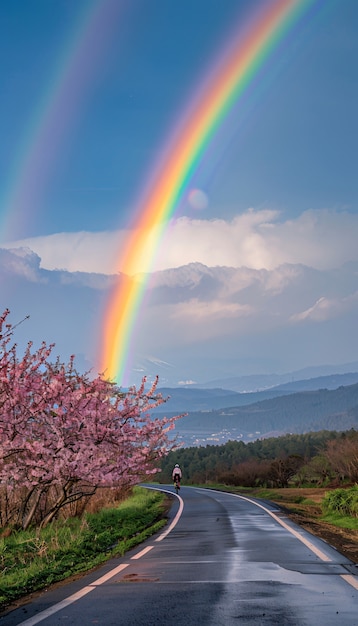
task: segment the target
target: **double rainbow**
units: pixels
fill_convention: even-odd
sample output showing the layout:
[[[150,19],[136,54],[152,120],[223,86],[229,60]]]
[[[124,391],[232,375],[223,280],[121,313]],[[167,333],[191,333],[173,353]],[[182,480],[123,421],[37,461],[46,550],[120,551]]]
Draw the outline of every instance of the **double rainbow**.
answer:
[[[101,59],[105,54],[115,25],[120,18],[124,3],[119,0],[88,0],[80,8],[75,7],[75,17],[56,59],[51,76],[31,115],[19,146],[12,156],[11,171],[0,201],[0,238],[4,241],[9,241],[22,236],[29,224],[33,222],[49,181],[53,177],[57,160],[80,113],[82,104],[88,96],[93,80],[101,65]]]
[[[101,370],[106,376],[120,384],[127,384],[126,380],[132,337],[149,278],[140,279],[134,276],[142,266],[146,267],[146,277],[150,273],[163,233],[175,211],[206,149],[228,114],[239,101],[272,53],[318,0],[269,0],[254,18],[241,38],[235,37],[214,71],[210,68],[209,79],[205,81],[205,87],[195,98],[183,121],[168,144],[163,162],[156,167],[156,174],[140,203],[138,216],[118,260],[118,269],[123,273],[107,304],[103,329]]]

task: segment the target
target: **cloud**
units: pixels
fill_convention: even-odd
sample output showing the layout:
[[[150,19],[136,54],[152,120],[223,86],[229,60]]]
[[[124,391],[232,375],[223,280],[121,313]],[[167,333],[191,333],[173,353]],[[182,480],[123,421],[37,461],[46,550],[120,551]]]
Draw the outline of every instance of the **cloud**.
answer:
[[[262,371],[262,363],[270,364],[269,371],[288,371],[311,364],[348,362],[354,360],[358,349],[356,327],[358,308],[357,275],[358,261],[349,263],[338,269],[317,270],[301,265],[285,264],[271,269],[212,267],[196,263],[155,273],[149,282],[145,305],[141,309],[133,340],[133,377],[139,378],[148,372],[159,373],[163,384],[164,380],[198,380],[215,378],[218,372],[233,376],[237,363],[256,363],[256,371]],[[16,334],[19,344],[26,345],[29,338],[37,345],[43,340],[56,343],[56,353],[64,357],[73,353],[80,357],[80,369],[97,368],[98,348],[102,342],[103,308],[107,303],[108,288],[122,278],[92,273],[46,270],[39,267],[39,256],[27,249],[0,250],[0,277],[3,305],[10,308],[13,323],[31,315],[26,324],[21,324]]]
[[[11,275],[21,276],[32,282],[37,282],[45,280],[40,271],[40,257],[31,250],[27,248],[17,248],[12,250],[0,249],[0,264],[2,272]]]
[[[48,270],[41,267],[41,258],[28,247],[21,247],[19,248],[0,248],[0,265],[1,269],[0,276],[9,276],[23,278],[30,282],[39,283],[48,283],[55,280],[62,285],[69,285],[83,287],[85,286],[100,290],[104,290],[113,285],[115,278],[112,276],[77,271],[73,272],[65,270]]]
[[[49,270],[65,270],[69,272],[81,272],[107,274],[107,275],[116,273],[115,265],[118,253],[128,235],[126,231],[119,231],[94,233],[83,231],[74,233],[60,233],[30,238],[3,245],[4,248],[27,248],[35,252],[41,258],[41,268]]]
[[[201,301],[196,298],[190,301],[186,301],[179,306],[176,306],[171,319],[181,319],[193,323],[205,321],[206,324],[209,320],[223,320],[227,318],[236,318],[249,315],[252,311],[251,306],[230,302],[226,302],[221,300]]]
[[[144,346],[149,335],[154,345],[170,347],[174,354],[179,346],[202,345],[204,341],[207,347],[217,345],[219,350],[220,342],[230,340],[232,345],[225,348],[229,352],[243,342],[256,341],[261,337],[262,346],[271,338],[289,333],[312,332],[320,326],[319,334],[326,334],[327,345],[332,343],[332,328],[318,322],[336,322],[343,326],[339,332],[342,351],[347,349],[347,338],[352,332],[352,317],[356,317],[358,300],[357,289],[358,262],[349,264],[338,270],[316,270],[300,265],[283,265],[272,270],[257,270],[245,268],[209,268],[199,263],[157,273],[151,282],[150,291],[138,330],[139,335],[138,344]],[[300,338],[290,349],[291,357],[302,349],[301,342],[306,340]],[[280,348],[278,338],[277,345],[271,348],[275,354],[286,350],[288,346]],[[307,344],[314,346],[316,342],[311,338]]]
[[[220,266],[272,270],[284,264],[301,264],[322,270],[342,266],[345,262],[358,260],[358,216],[352,213],[329,210],[307,210],[294,219],[284,220],[278,211],[250,209],[231,220],[217,219],[194,219],[183,217],[173,220],[167,228],[153,266],[154,271],[176,268],[195,262],[211,267]],[[110,275],[120,272],[120,251],[128,237],[128,230],[111,232],[97,232],[61,233],[8,243],[5,247],[28,247],[41,257],[41,267],[49,270],[62,269],[70,271],[91,272]],[[149,263],[143,257],[138,272],[148,272]]]

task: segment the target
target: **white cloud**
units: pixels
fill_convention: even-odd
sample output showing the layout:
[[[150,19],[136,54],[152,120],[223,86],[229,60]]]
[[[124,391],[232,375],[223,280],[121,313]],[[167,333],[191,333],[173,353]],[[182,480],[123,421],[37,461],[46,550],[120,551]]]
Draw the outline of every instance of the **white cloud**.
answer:
[[[60,233],[30,238],[3,245],[3,248],[14,248],[18,247],[32,249],[41,259],[41,268],[51,270],[66,270],[70,272],[81,272],[111,274],[116,273],[115,264],[118,252],[122,247],[127,235],[126,231],[119,231],[94,233],[82,231],[74,233]]]
[[[23,248],[16,248],[7,250],[3,249],[0,249],[0,255],[1,269],[9,274],[13,274],[17,276],[21,276],[32,282],[44,282],[45,278],[40,274],[40,260],[39,256],[29,249]]]
[[[178,305],[176,305],[172,315],[172,319],[181,318],[179,319],[193,323],[204,322],[206,323],[211,320],[223,320],[227,318],[235,318],[247,316],[252,312],[252,308],[248,305],[241,305],[236,303],[219,300],[201,301],[196,298],[189,301],[186,301]]]
[[[356,261],[358,257],[357,237],[358,233],[358,214],[328,210],[311,210],[301,214],[297,219],[270,225],[265,238],[265,243],[272,252],[272,257],[277,265],[284,263],[300,263],[318,269],[328,269],[340,266],[349,261]]]
[[[296,218],[284,221],[276,210],[249,210],[230,221],[222,219],[194,219],[183,217],[172,221],[166,230],[152,268],[157,271],[182,266],[196,261],[210,267],[221,266],[271,270],[283,264],[302,264],[318,269],[327,269],[340,266],[346,262],[358,260],[358,215],[330,210],[306,211]],[[69,271],[95,272],[106,274],[114,274],[121,270],[120,255],[129,232],[124,231],[100,232],[59,233],[10,243],[3,247],[29,247],[41,257],[41,267],[47,269],[65,269]],[[147,272],[153,259],[138,254],[137,272]]]
[[[265,269],[210,267],[197,263],[160,272],[150,278],[145,304],[142,308],[133,338],[133,369],[138,377],[149,372],[159,373],[163,377],[179,380],[200,380],[203,375],[215,377],[220,363],[228,362],[227,373],[235,370],[234,363],[254,360],[271,363],[272,372],[279,366],[286,371],[313,363],[354,361],[358,349],[356,327],[358,308],[357,275],[358,261],[333,270],[317,270],[301,265],[283,265],[272,270]],[[88,369],[88,363],[96,369],[99,347],[102,341],[103,313],[102,305],[106,305],[108,289],[118,278],[97,274],[59,272],[39,269],[39,257],[27,249],[0,250],[0,275],[4,307],[9,307],[15,323],[30,314],[30,319],[19,327],[17,334],[25,344],[30,337],[37,345],[43,339],[56,342],[56,354],[63,356],[73,353],[82,357],[83,369]],[[143,362],[141,357],[152,354]]]

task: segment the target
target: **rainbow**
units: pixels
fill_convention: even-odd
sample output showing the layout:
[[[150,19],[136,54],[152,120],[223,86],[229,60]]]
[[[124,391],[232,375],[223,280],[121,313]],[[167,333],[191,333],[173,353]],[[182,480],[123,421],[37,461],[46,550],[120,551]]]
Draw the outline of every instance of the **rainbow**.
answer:
[[[123,273],[108,300],[104,318],[101,363],[101,370],[105,375],[121,384],[127,384],[126,377],[129,367],[129,359],[132,337],[145,292],[149,274],[165,230],[182,198],[205,151],[224,120],[252,83],[267,60],[292,29],[318,0],[269,0],[251,19],[247,28],[239,38],[236,32],[230,45],[214,68],[210,66],[208,77],[200,91],[195,97],[164,151],[164,157],[157,166],[139,204],[138,215],[118,260],[118,269]],[[147,268],[145,278],[135,276],[143,266]]]
[[[69,137],[71,128],[75,122],[83,101],[92,82],[94,73],[98,70],[100,58],[103,55],[124,3],[116,0],[98,0],[84,3],[84,8],[78,11],[56,60],[50,78],[36,104],[21,141],[12,159],[12,170],[9,175],[6,189],[1,200],[0,232],[2,241],[8,241],[22,236],[28,224],[32,222],[53,171],[56,159],[61,150],[62,144]]]

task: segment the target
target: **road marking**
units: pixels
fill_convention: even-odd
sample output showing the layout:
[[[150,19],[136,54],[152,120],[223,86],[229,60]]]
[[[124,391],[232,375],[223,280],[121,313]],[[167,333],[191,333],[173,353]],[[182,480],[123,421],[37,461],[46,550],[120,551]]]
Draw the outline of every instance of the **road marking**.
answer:
[[[111,570],[101,577],[92,583],[91,584],[90,586],[94,588],[101,585],[124,569],[129,566],[129,563],[124,563]]]
[[[135,560],[140,558],[150,551],[151,550],[152,550],[154,546],[151,545],[147,547],[143,549],[143,550],[132,557],[131,556],[131,560]]]
[[[171,532],[178,522],[182,514],[184,507],[184,503],[182,498],[178,495],[175,496],[179,499],[179,508],[177,513],[170,525],[170,526],[154,541],[159,542],[166,538],[167,535]]]
[[[75,602],[79,599],[91,592],[95,587],[91,586],[87,586],[60,602],[45,610],[33,617],[21,622],[19,626],[33,626],[46,618],[51,616],[66,607]]]
[[[118,566],[110,571],[106,574],[87,586],[58,603],[34,616],[20,623],[20,626],[33,626],[63,609],[72,604],[86,595],[124,569],[129,566],[129,562]]]
[[[143,485],[143,487],[150,489],[167,493],[178,498],[179,502],[179,508],[177,513],[173,520],[169,526],[155,541],[157,542],[161,541],[171,532],[178,522],[182,514],[184,507],[184,503],[182,498],[177,494],[169,490],[158,486],[154,487]]]
[[[318,548],[310,541],[304,537],[271,511],[262,505],[248,498],[241,496],[236,495],[238,494],[233,494],[237,497],[248,501],[254,504],[266,512],[282,526],[309,548],[311,550],[324,562],[330,562],[333,560],[331,558]]]
[[[20,623],[19,626],[34,626],[40,622],[80,599],[107,581],[130,565],[130,563],[123,563],[110,571],[89,585],[72,595],[51,607]],[[169,527],[154,541],[161,541],[171,532],[178,522],[182,513],[184,507],[184,503],[181,497],[168,490],[164,489],[156,488],[156,490],[162,491],[176,496],[179,500],[179,509],[175,517]],[[152,549],[155,546],[148,546],[129,559],[132,560],[139,559]]]
[[[325,562],[332,562],[332,559],[326,554],[318,548],[310,541],[304,537],[267,508],[259,503],[247,497],[227,492],[224,492],[212,489],[205,489],[197,488],[197,490],[203,491],[201,490],[213,491],[217,493],[229,495],[249,502],[260,508],[270,515],[276,521],[310,549],[320,559]],[[351,575],[346,575],[340,574],[339,577],[356,589],[358,590],[358,579]]]
[[[351,575],[341,575],[341,578],[345,580],[346,582],[352,586],[357,590],[358,590],[358,579],[355,577]]]

